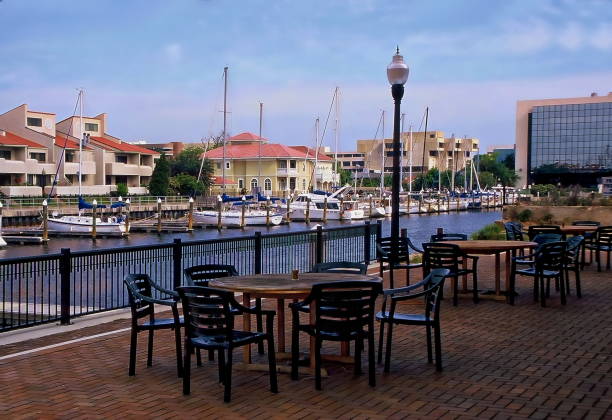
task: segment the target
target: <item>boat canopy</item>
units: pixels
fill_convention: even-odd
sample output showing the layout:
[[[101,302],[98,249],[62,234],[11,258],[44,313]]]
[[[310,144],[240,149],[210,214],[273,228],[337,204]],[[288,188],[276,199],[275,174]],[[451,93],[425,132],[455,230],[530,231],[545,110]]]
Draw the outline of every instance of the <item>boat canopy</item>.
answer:
[[[222,201],[225,202],[240,202],[242,201],[242,197],[233,197],[226,194],[223,194],[222,197]],[[252,200],[253,198],[252,194],[247,196],[245,196],[246,200]]]
[[[94,208],[93,204],[90,203],[86,201],[81,197],[79,197],[78,202],[78,206],[79,210],[86,209],[92,209]],[[97,204],[96,208],[106,208],[106,205],[101,204]]]
[[[111,204],[110,208],[116,208],[125,207],[126,205],[126,203],[122,201],[119,201],[112,204]]]

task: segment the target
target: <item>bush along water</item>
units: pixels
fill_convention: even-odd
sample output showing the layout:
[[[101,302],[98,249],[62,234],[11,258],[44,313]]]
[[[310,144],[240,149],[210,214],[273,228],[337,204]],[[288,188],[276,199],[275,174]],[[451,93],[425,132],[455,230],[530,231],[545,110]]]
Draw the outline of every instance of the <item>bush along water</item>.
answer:
[[[493,223],[488,225],[487,225],[482,228],[471,235],[471,239],[478,240],[505,240],[506,238],[505,231],[501,225],[497,223]]]

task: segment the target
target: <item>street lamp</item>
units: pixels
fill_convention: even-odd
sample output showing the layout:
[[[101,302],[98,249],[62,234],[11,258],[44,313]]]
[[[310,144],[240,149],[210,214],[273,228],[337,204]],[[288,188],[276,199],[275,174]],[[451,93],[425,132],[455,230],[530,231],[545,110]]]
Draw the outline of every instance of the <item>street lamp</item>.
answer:
[[[399,46],[387,69],[387,74],[388,80],[391,85],[392,96],[395,104],[394,113],[393,146],[393,162],[392,185],[392,209],[391,232],[392,243],[395,248],[391,254],[397,256],[399,237],[399,194],[401,186],[400,171],[400,106],[404,91],[404,85],[407,80],[409,72],[409,68],[404,62],[403,57],[399,52]]]

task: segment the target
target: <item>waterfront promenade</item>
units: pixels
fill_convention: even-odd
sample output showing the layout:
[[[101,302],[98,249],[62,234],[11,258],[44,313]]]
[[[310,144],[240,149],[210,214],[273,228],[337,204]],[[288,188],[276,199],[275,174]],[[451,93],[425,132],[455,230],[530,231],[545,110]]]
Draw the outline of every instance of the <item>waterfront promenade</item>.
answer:
[[[395,330],[390,374],[384,374],[378,365],[376,388],[368,387],[366,375],[354,378],[351,367],[329,365],[330,376],[323,381],[323,391],[315,391],[312,377],[303,376],[295,383],[286,375],[279,375],[280,394],[269,393],[267,373],[234,371],[232,403],[222,403],[222,387],[218,385],[216,365],[206,361],[202,367],[192,369],[192,395],[182,396],[180,380],[176,376],[172,332],[156,332],[154,366],[145,368],[146,345],[139,346],[136,377],[127,376],[129,340],[129,318],[68,332],[56,327],[59,334],[0,347],[0,410],[6,418],[133,418],[140,417],[183,418],[187,416],[199,418],[505,418],[515,417],[552,418],[610,418],[612,411],[612,282],[609,271],[598,273],[593,265],[583,271],[583,299],[577,299],[574,292],[565,307],[560,305],[558,294],[553,292],[544,309],[531,300],[531,282],[528,278],[518,282],[519,297],[516,306],[485,300],[475,306],[470,299],[461,299],[456,308],[446,299],[442,304],[442,337],[444,372],[438,373],[427,362],[423,328],[399,327]],[[493,263],[490,258],[482,257],[480,283],[485,287],[492,287]],[[334,351],[336,346],[325,343],[324,351]],[[40,346],[58,345],[40,351]],[[263,305],[273,307],[272,302],[265,301]],[[401,306],[404,312],[412,309],[408,306]]]

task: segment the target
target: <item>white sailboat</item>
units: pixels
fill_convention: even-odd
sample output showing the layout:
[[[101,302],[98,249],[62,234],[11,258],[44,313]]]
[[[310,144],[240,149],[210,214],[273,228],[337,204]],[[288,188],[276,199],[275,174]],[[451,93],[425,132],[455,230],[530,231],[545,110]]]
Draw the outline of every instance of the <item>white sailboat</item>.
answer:
[[[228,226],[232,227],[241,226],[267,225],[269,223],[273,225],[278,225],[282,222],[283,214],[279,212],[274,208],[271,208],[269,212],[265,210],[247,207],[244,210],[244,216],[242,209],[235,209],[233,205],[231,209],[221,209],[221,226]],[[223,150],[222,179],[225,180],[226,156],[225,152],[227,129],[227,91],[228,67],[224,67],[224,93],[222,146]],[[194,220],[200,223],[210,225],[219,225],[219,211],[213,210],[195,210],[193,213]],[[258,185],[261,185],[261,140],[263,103],[260,103],[259,153],[258,172]],[[235,199],[230,202],[237,203],[248,206],[248,203],[241,203],[247,200],[244,196],[242,202]],[[225,182],[223,182],[222,188],[225,198]],[[259,197],[259,191],[254,191],[256,199]]]
[[[2,208],[3,206],[1,202],[0,203],[0,247],[6,246],[7,245],[6,241],[2,238]]]
[[[94,199],[93,205],[84,201],[81,196],[82,176],[82,154],[83,146],[87,144],[89,136],[84,133],[83,116],[83,99],[84,91],[80,88],[78,97],[78,101],[80,109],[80,124],[81,138],[79,142],[79,168],[78,172],[79,192],[79,214],[76,216],[60,216],[55,212],[48,220],[48,228],[53,231],[62,232],[91,233],[93,229],[94,223],[93,216],[81,215],[82,210],[86,208],[93,208],[95,204],[96,208],[105,208],[105,206],[98,205]],[[124,234],[128,232],[125,222],[121,216],[111,216],[106,218],[96,217],[95,224],[97,234]],[[120,202],[121,207],[124,204]],[[110,208],[117,206],[114,205]]]
[[[333,193],[329,195],[310,193],[299,194],[291,204],[291,219],[296,221],[303,220],[321,221],[326,220],[359,220],[364,218],[364,211],[351,204],[351,201],[347,202],[347,206],[341,208],[341,204],[344,205],[338,198],[348,186],[344,186]]]

